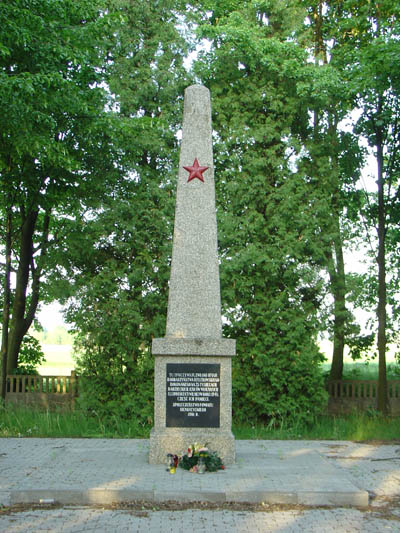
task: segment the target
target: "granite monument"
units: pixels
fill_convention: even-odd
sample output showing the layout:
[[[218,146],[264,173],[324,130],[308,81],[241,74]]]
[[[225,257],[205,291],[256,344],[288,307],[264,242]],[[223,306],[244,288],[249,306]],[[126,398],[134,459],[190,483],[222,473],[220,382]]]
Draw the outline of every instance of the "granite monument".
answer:
[[[235,443],[231,428],[232,397],[231,392],[231,368],[232,358],[235,354],[235,340],[222,337],[219,268],[217,252],[217,230],[212,142],[210,92],[205,86],[194,85],[187,88],[185,92],[183,126],[178,179],[166,332],[165,337],[153,339],[152,352],[155,357],[155,401],[154,426],[151,432],[149,462],[155,464],[164,463],[167,453],[180,454],[195,442],[207,443],[210,449],[217,452],[226,464],[233,463],[235,459]]]

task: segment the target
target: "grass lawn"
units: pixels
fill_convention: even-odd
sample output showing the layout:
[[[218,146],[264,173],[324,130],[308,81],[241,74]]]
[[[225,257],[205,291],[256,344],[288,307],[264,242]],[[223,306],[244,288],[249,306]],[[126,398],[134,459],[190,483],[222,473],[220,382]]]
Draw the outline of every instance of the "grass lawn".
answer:
[[[147,425],[140,425],[134,420],[125,420],[114,415],[106,420],[102,420],[94,415],[90,416],[77,410],[70,413],[52,412],[7,406],[0,408],[0,437],[102,438],[149,438],[151,427]],[[355,413],[347,416],[337,416],[323,415],[316,418],[312,424],[292,427],[273,427],[262,425],[240,424],[233,425],[233,432],[236,439],[295,440],[335,440],[400,442],[400,417],[391,417],[385,418],[376,413]]]
[[[305,426],[284,427],[284,425],[280,427],[271,428],[267,426],[257,425],[251,426],[247,425],[237,426],[233,428],[234,435],[238,439],[293,440],[338,440],[361,441],[380,441],[391,442],[396,441],[400,443],[400,417],[389,417],[385,418],[375,412],[371,413],[356,413],[349,415],[322,415],[316,418],[312,424]]]
[[[124,420],[115,415],[104,421],[95,415],[91,416],[77,410],[71,413],[51,412],[29,409],[17,408],[10,406],[6,408],[0,405],[0,437],[77,437],[100,438],[149,438],[150,426],[143,426],[132,420]],[[266,439],[343,440],[366,441],[372,440],[400,442],[400,417],[384,418],[374,412],[343,416],[323,415],[317,418],[309,425],[287,427],[283,424],[277,428],[266,425],[233,424],[233,432],[236,439]],[[42,347],[47,361],[37,369],[41,375],[69,375],[75,367],[71,345],[44,344]],[[378,362],[372,362],[368,364],[346,361],[344,367],[344,379],[378,379]],[[389,379],[400,379],[400,365],[390,359],[387,366]],[[329,371],[330,362],[323,364],[324,373]]]

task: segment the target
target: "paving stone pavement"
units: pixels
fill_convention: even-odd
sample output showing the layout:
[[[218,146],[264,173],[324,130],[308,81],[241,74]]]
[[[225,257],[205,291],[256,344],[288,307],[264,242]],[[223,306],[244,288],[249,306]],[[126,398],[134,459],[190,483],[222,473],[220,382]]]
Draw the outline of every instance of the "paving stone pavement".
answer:
[[[199,532],[217,531],[260,532],[363,532],[400,531],[400,445],[365,444],[339,441],[237,441],[238,463],[225,472],[200,476],[182,471],[176,476],[169,475],[162,466],[154,467],[150,476],[146,457],[149,441],[64,439],[0,439],[0,511],[0,532],[75,532],[86,531],[175,532],[195,530]],[[277,506],[268,505],[251,508],[237,504],[234,511],[222,504],[209,509],[188,508],[171,510],[156,503],[148,509],[118,506],[93,507],[76,504],[52,508],[40,508],[32,506],[10,506],[12,495],[28,489],[91,486],[95,481],[98,487],[113,485],[120,489],[132,483],[129,473],[132,461],[137,461],[135,475],[143,474],[147,487],[168,486],[170,491],[191,488],[194,492],[224,486],[224,480],[241,481],[243,490],[253,485],[245,477],[254,478],[257,469],[250,469],[245,457],[259,460],[275,454],[283,465],[290,465],[288,459],[301,452],[301,457],[323,457],[324,464],[329,463],[338,477],[369,493],[369,506],[362,508],[348,508],[343,505],[328,507],[308,507],[300,505]],[[288,484],[288,480],[281,478],[282,487]],[[318,455],[307,455],[308,451]]]
[[[138,512],[118,509],[64,508],[48,510],[29,510],[0,516],[0,530],[8,533],[37,532],[63,532],[67,533],[123,531],[152,533],[167,532],[182,532],[195,531],[199,533],[207,533],[211,532],[224,533],[230,531],[244,533],[272,532],[281,533],[301,532],[318,533],[355,533],[400,532],[400,516],[387,518],[380,516],[371,510],[365,511],[350,509],[327,509],[293,510],[262,512],[188,509],[183,511],[156,511]]]

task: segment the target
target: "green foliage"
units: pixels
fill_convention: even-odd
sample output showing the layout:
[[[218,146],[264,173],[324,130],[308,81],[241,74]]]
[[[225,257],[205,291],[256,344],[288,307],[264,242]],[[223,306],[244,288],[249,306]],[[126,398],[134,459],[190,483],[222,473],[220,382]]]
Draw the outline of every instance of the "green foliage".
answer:
[[[194,42],[188,28],[195,19],[199,38],[209,38],[210,51],[200,53],[192,74],[212,90],[222,295],[225,335],[237,339],[238,352],[233,369],[233,406],[235,420],[262,421],[271,425],[310,423],[322,408],[326,399],[318,363],[322,360],[316,344],[319,333],[328,329],[336,340],[346,340],[356,358],[367,350],[374,337],[361,336],[346,305],[350,298],[354,305],[376,306],[377,287],[375,270],[367,280],[345,274],[342,249],[354,235],[363,235],[358,225],[360,212],[371,227],[379,212],[374,195],[367,201],[355,185],[365,153],[358,145],[363,135],[371,146],[384,145],[381,159],[386,195],[386,245],[390,314],[387,326],[395,339],[399,304],[399,154],[398,101],[399,9],[395,0],[387,0],[379,5],[366,1],[321,2],[300,0],[278,1],[233,0],[192,2],[132,0],[9,0],[0,11],[0,104],[7,110],[0,127],[1,253],[11,238],[12,268],[16,273],[16,291],[11,296],[10,344],[16,366],[20,340],[33,320],[39,300],[62,299],[68,306],[68,321],[73,324],[80,352],[81,408],[109,424],[134,417],[144,428],[152,416],[152,379],[151,339],[164,333],[166,312],[179,130],[183,89],[193,81],[182,65]],[[344,132],[339,125],[357,105],[363,110],[356,128]],[[326,304],[328,292],[333,296],[333,306]]]
[[[183,88],[190,83],[182,63],[188,47],[177,28],[184,5],[170,0],[164,2],[130,1],[121,0],[113,3],[125,22],[115,30],[117,44],[110,69],[109,85],[118,108],[118,116],[125,126],[120,136],[121,164],[129,168],[125,178],[109,195],[103,195],[101,208],[88,211],[84,219],[73,224],[66,244],[69,254],[56,268],[60,293],[70,296],[66,320],[73,325],[80,356],[78,370],[82,378],[82,393],[78,402],[86,412],[95,412],[103,420],[108,420],[114,415],[127,420],[134,418],[141,424],[148,424],[153,418],[153,359],[150,354],[152,338],[164,334],[166,314],[177,158],[178,152],[176,135],[181,117]],[[69,280],[65,284],[65,270]]]
[[[310,353],[305,352],[305,347],[287,342],[286,349],[283,342],[271,346],[270,351],[264,355],[259,353],[249,357],[238,356],[234,362],[233,377],[233,416],[235,424],[246,421],[261,422],[279,426],[283,421],[289,425],[296,423],[311,423],[316,415],[324,410],[327,400],[327,394],[324,389],[322,376],[318,369],[317,360],[320,354],[310,345]]]
[[[154,376],[153,359],[146,354],[137,361],[132,360],[132,355],[124,357],[124,353],[117,355],[111,352],[109,345],[106,358],[104,349],[90,352],[87,348],[85,353],[78,361],[77,372],[79,376],[79,395],[77,402],[79,408],[90,416],[96,416],[101,423],[111,427],[116,420],[135,420],[138,426],[145,427],[152,423],[154,408],[153,402],[154,396],[153,386]]]
[[[332,3],[328,12],[333,23],[332,28],[336,51],[337,64],[348,75],[348,91],[361,113],[354,129],[357,134],[365,139],[376,160],[375,180],[377,187],[377,194],[367,195],[368,199],[362,212],[365,221],[370,247],[377,234],[376,244],[371,250],[373,261],[371,270],[372,284],[377,278],[377,289],[374,295],[377,302],[377,342],[379,357],[378,410],[383,413],[387,413],[386,347],[389,332],[398,330],[395,304],[388,312],[388,303],[396,299],[393,294],[399,290],[395,280],[397,276],[387,279],[387,265],[391,254],[398,246],[388,236],[394,226],[397,235],[400,186],[400,160],[398,147],[400,142],[399,115],[400,78],[394,64],[400,52],[399,36],[400,28],[398,21],[400,10],[398,2],[391,0],[387,0],[381,4],[375,2],[347,0],[340,4]]]
[[[5,239],[11,240],[12,269],[17,273],[15,287],[11,296],[12,306],[10,323],[2,325],[10,331],[6,349],[9,369],[17,366],[21,341],[34,319],[39,301],[54,298],[50,274],[54,273],[55,265],[62,265],[68,232],[75,221],[80,220],[87,209],[100,207],[103,195],[111,194],[121,177],[122,166],[119,139],[122,134],[122,125],[115,114],[105,109],[112,106],[112,99],[105,87],[108,77],[109,55],[115,46],[114,31],[115,20],[102,0],[65,0],[58,2],[51,0],[11,0],[2,5],[0,12],[0,105],[7,110],[0,125],[0,183],[3,193],[0,204],[2,223],[0,227],[2,253]],[[6,213],[9,224],[4,224]]]
[[[368,334],[364,335],[357,335],[347,339],[347,343],[349,347],[349,356],[354,360],[362,359],[360,358],[365,357],[372,347],[375,341],[375,334]]]
[[[25,335],[23,339],[20,351],[18,367],[13,371],[14,374],[33,375],[38,373],[36,369],[39,366],[44,362],[45,356],[43,352],[39,341],[31,335]]]
[[[123,414],[128,418],[134,416],[145,422],[152,417],[153,395],[153,378],[152,359],[149,354],[152,337],[160,335],[165,322],[168,270],[166,256],[169,250],[169,244],[158,241],[163,229],[162,208],[158,209],[158,216],[149,217],[147,207],[151,208],[151,195],[147,202],[137,202],[137,208],[132,210],[136,198],[132,195],[118,201],[111,201],[105,210],[94,220],[87,223],[76,242],[80,245],[87,239],[87,243],[98,242],[97,247],[76,249],[75,268],[79,267],[79,272],[70,288],[75,296],[68,308],[67,319],[75,324],[76,344],[81,354],[79,366],[83,379],[83,394],[80,405],[99,414],[107,412]],[[146,194],[148,189],[132,183],[138,195]],[[149,240],[149,236],[154,226],[154,237]],[[147,220],[146,231],[140,223]],[[155,182],[154,187],[156,195],[158,186]]]
[[[318,366],[321,356],[315,344],[322,320],[324,288],[317,265],[325,251],[316,237],[320,232],[315,214],[315,197],[309,184],[296,169],[296,161],[301,155],[300,139],[309,129],[308,109],[298,88],[310,81],[310,69],[305,51],[289,37],[298,26],[299,7],[294,5],[248,2],[235,3],[232,11],[228,7],[229,2],[217,7],[200,29],[201,34],[214,40],[210,52],[203,54],[195,65],[195,72],[211,90],[213,102],[213,125],[216,131],[215,154],[223,314],[227,319],[224,329],[224,335],[237,339],[237,356],[234,360],[233,377],[233,411],[235,420],[263,420],[274,424],[284,420],[311,420],[323,407],[326,397]]]

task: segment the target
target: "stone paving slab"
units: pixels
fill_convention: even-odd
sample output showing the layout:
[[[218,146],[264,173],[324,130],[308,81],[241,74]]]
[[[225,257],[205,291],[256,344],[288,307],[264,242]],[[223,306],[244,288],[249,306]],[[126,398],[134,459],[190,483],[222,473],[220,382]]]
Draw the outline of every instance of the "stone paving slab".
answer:
[[[287,500],[288,505],[262,505],[252,511],[247,506],[237,510],[215,503],[216,509],[183,509],[166,510],[156,503],[146,510],[139,506],[127,508],[96,507],[93,501],[85,507],[82,500],[57,508],[1,507],[10,504],[11,496],[22,490],[36,490],[45,481],[49,488],[40,493],[42,500],[55,495],[55,490],[70,490],[62,487],[64,481],[77,497],[91,486],[92,496],[110,495],[112,491],[125,490],[128,482],[133,483],[132,475],[140,473],[140,467],[148,474],[148,484],[175,490],[191,485],[191,490],[198,490],[199,482],[205,496],[206,484],[223,487],[223,479],[233,480],[234,470],[201,476],[182,472],[172,476],[160,468],[152,480],[146,462],[147,441],[115,440],[27,439],[0,439],[0,530],[9,533],[65,532],[69,533],[122,531],[154,533],[195,531],[201,533],[231,531],[235,532],[312,533],[374,533],[378,531],[400,532],[400,446],[333,441],[236,441],[239,460],[236,465],[236,483],[240,482],[239,471],[250,476],[257,474],[257,469],[249,469],[256,457],[263,464],[269,454],[277,456],[279,462],[287,462],[302,450],[317,453],[338,472],[339,470],[356,488],[369,493],[369,506],[357,509],[346,506],[315,507],[291,504],[295,493],[274,491],[278,501]],[[237,500],[240,495],[252,499],[250,488],[241,493],[235,486]],[[134,457],[137,463],[134,471],[129,470]]]
[[[374,448],[357,447],[356,456],[347,445],[345,454],[341,444],[297,441],[237,441],[237,462],[223,471],[201,475],[189,473],[179,468],[174,475],[169,474],[164,465],[148,465],[148,441],[131,439],[0,439],[0,503],[38,503],[42,500],[53,500],[61,504],[106,504],[136,500],[160,502],[171,500],[185,502],[190,501],[271,503],[362,507],[368,505],[368,490],[355,481],[363,474],[361,469],[354,470],[354,463],[358,464],[375,452]],[[339,453],[339,463],[330,459]]]

